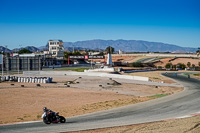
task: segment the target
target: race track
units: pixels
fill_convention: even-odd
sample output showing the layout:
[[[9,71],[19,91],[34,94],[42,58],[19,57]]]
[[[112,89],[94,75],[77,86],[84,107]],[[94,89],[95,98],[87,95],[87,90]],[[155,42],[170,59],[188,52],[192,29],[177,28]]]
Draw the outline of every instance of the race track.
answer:
[[[185,87],[185,90],[177,94],[172,95],[157,99],[145,102],[118,108],[89,114],[70,118],[67,118],[67,122],[64,124],[56,124],[46,125],[42,122],[28,123],[24,124],[6,125],[0,125],[0,132],[5,132],[9,133],[14,132],[18,133],[33,132],[61,132],[74,131],[90,129],[110,127],[117,126],[128,125],[142,123],[157,121],[178,117],[198,112],[200,111],[200,81],[196,79],[188,78],[186,76],[182,75],[175,76],[172,72],[171,74],[164,75],[174,79]]]

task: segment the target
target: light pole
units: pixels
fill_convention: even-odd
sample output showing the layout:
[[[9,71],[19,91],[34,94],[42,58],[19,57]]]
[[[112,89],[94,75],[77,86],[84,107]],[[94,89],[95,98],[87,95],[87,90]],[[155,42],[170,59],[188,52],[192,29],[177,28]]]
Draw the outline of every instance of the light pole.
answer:
[[[20,63],[19,56],[18,54],[18,66],[17,64],[18,68],[18,75],[19,73],[19,67]]]
[[[19,74],[20,62],[19,56],[19,52],[22,46],[23,45],[19,45],[18,58],[18,74]]]
[[[5,70],[3,70],[4,68],[3,64],[4,66],[3,59],[3,50],[2,53],[2,58],[1,56],[2,60],[2,77],[4,75],[3,71]]]
[[[7,66],[6,64],[7,68],[6,66],[7,74],[8,76],[8,67],[9,69],[8,65],[8,61],[7,50],[7,45],[5,45],[6,49],[5,53],[6,57],[6,62]]]

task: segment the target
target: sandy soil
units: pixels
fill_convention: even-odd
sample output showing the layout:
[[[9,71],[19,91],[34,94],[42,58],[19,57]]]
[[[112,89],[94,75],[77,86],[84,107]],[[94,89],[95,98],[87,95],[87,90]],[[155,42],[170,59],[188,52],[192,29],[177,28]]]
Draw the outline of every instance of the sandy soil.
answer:
[[[167,63],[177,64],[180,63],[184,63],[187,67],[187,63],[190,62],[191,64],[191,68],[193,63],[195,66],[198,66],[198,64],[200,61],[200,59],[186,58],[178,58],[170,62],[169,60],[174,58],[166,58],[164,59],[160,59],[161,62],[153,64],[157,66],[162,66],[164,68]]]
[[[41,120],[41,116],[43,112],[42,108],[45,106],[55,111],[59,111],[62,116],[68,117],[107,109],[136,103],[141,102],[152,99],[157,97],[147,97],[153,95],[160,94],[169,95],[180,91],[184,88],[170,87],[159,87],[143,85],[129,84],[121,83],[121,85],[114,85],[115,81],[111,80],[108,78],[79,77],[77,76],[54,76],[52,80],[56,83],[46,84],[40,84],[40,87],[36,86],[36,83],[26,83],[8,82],[0,83],[0,108],[1,106],[0,115],[0,124],[15,122],[29,121],[36,120]],[[71,85],[68,88],[65,84]],[[22,84],[25,87],[21,87]],[[68,83],[69,82],[70,80],[71,84]]]
[[[5,83],[1,83],[0,96],[0,103],[1,107],[0,114],[0,123],[4,123],[24,121],[37,120],[41,120],[40,118],[43,111],[43,107],[45,106],[55,111],[60,111],[62,116],[63,115],[66,117],[86,113],[85,111],[81,109],[83,105],[88,105],[96,103],[114,100],[132,98],[132,96],[128,96],[107,92],[98,92],[90,90],[86,90],[63,87],[56,84],[48,86],[42,84],[42,87],[34,87],[35,84],[15,83],[14,87],[9,87],[9,85]],[[18,85],[23,84],[26,86],[22,88]]]

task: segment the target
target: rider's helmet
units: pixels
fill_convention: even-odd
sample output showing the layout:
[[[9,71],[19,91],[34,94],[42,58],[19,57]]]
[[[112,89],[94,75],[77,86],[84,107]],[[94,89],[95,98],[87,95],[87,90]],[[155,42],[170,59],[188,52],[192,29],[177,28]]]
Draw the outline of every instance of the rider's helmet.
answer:
[[[47,110],[46,106],[45,108],[44,106],[43,111],[46,112]]]

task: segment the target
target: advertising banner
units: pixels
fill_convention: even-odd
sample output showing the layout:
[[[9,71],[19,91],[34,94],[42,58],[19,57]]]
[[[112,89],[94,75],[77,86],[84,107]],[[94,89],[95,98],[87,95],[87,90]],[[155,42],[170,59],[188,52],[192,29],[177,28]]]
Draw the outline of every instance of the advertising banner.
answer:
[[[70,59],[85,59],[85,56],[69,56]]]
[[[106,57],[102,56],[92,55],[89,55],[88,58],[91,59],[104,59]]]
[[[106,57],[103,56],[91,55],[80,56],[82,55],[78,56],[69,56],[69,59],[104,59]]]

